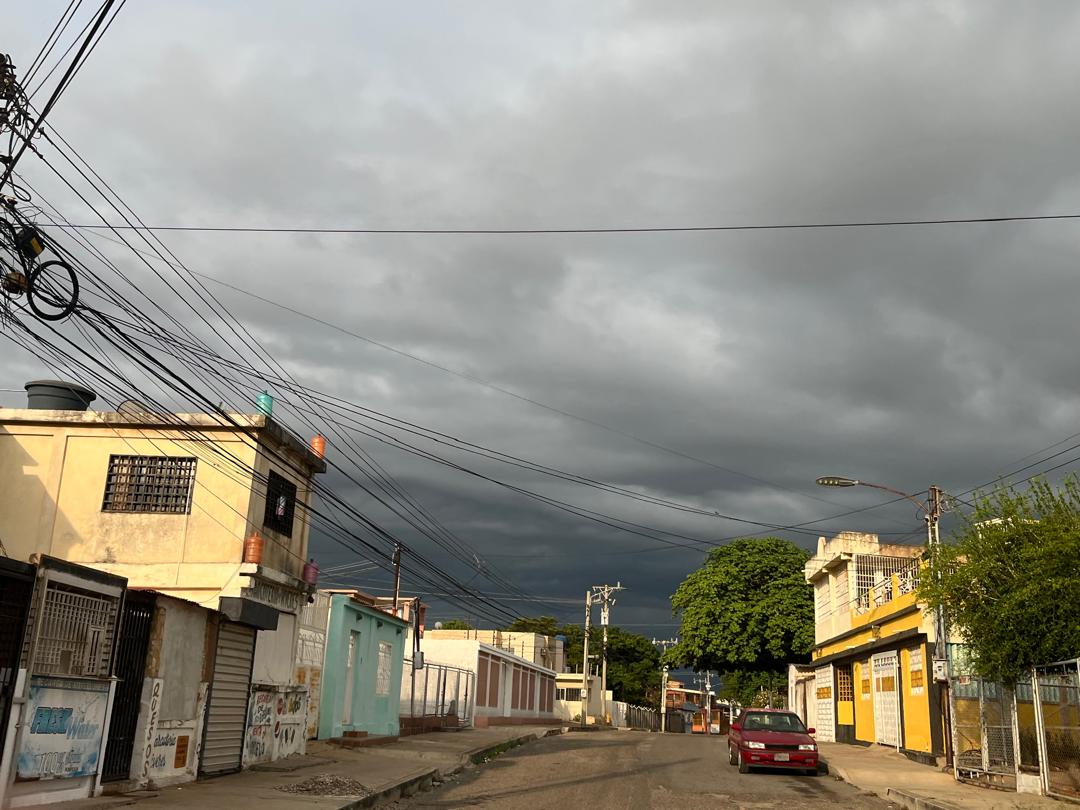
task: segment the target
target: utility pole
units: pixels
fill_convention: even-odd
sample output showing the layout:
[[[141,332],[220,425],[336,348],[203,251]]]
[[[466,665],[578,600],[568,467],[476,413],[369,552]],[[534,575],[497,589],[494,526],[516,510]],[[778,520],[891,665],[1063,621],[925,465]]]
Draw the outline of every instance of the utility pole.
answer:
[[[393,608],[394,614],[396,617],[398,608],[400,596],[400,587],[401,559],[402,551],[400,543],[395,543],[395,548],[393,556],[393,563],[395,576],[394,579],[394,585]]]
[[[666,732],[666,720],[667,688],[669,667],[665,664],[662,668],[661,690],[659,706],[660,716],[660,729],[661,733]],[[678,644],[678,639],[674,637],[666,640],[658,639],[654,637],[651,642],[655,646],[660,646],[664,652],[670,647]]]
[[[589,695],[589,656],[588,652],[591,623],[592,589],[586,591],[585,602],[585,616],[584,627],[581,701],[582,705],[581,712],[581,723],[583,728],[587,726]]]
[[[939,687],[939,704],[944,715],[944,734],[946,762],[952,765],[953,757],[952,724],[948,676],[947,637],[947,618],[943,607],[938,606],[935,612],[935,648],[932,674]],[[928,496],[925,514],[928,536],[928,545],[933,555],[937,554],[940,548],[939,525],[940,517],[943,511],[943,491],[935,485],[931,485],[928,490]],[[935,564],[939,581],[941,575],[940,566]]]
[[[604,722],[607,722],[606,684],[608,632],[609,616],[610,607],[615,604],[614,593],[623,589],[620,581],[615,586],[605,585],[593,586],[593,600],[601,603],[601,623],[603,631],[601,690],[601,716]]]

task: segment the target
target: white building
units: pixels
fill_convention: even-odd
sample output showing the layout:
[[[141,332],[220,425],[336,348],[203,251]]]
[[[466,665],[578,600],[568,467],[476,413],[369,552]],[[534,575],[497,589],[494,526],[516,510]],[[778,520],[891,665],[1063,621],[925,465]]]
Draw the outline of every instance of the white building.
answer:
[[[474,638],[435,638],[433,631],[427,631],[420,643],[425,659],[476,672],[477,676],[473,723],[477,727],[512,724],[549,723],[557,721],[554,710],[556,672],[522,657]]]

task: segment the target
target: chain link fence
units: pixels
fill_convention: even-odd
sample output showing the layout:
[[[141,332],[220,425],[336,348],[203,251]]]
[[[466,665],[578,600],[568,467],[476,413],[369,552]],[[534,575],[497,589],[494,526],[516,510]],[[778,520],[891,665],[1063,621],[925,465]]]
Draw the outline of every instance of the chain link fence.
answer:
[[[1033,677],[1034,689],[1035,720],[1039,727],[1040,759],[1043,764],[1044,789],[1051,795],[1073,799],[1080,798],[1080,658],[1069,661],[1037,667]]]

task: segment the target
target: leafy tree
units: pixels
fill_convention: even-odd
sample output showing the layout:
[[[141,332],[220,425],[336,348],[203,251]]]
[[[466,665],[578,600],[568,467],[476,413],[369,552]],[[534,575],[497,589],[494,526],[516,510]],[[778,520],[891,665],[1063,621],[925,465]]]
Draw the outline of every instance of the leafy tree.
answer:
[[[449,630],[471,630],[475,629],[469,622],[457,619],[454,619],[442,622],[442,629]]]
[[[1058,489],[1039,479],[1022,493],[1003,485],[974,497],[974,510],[965,516],[950,540],[929,551],[929,570],[922,575],[919,596],[934,608],[943,607],[950,623],[964,640],[974,675],[1011,682],[1028,674],[1032,666],[1080,656],[1080,575],[1076,572],[1080,553],[1080,484],[1075,476],[1069,476]]]
[[[804,580],[804,566],[810,554],[789,541],[775,537],[739,539],[711,551],[703,566],[685,579],[672,598],[673,614],[681,618],[680,642],[667,652],[665,660],[672,666],[688,666],[696,670],[719,670],[725,685],[720,693],[748,705],[761,688],[777,690],[789,663],[806,660],[814,640],[814,613],[812,587]]]

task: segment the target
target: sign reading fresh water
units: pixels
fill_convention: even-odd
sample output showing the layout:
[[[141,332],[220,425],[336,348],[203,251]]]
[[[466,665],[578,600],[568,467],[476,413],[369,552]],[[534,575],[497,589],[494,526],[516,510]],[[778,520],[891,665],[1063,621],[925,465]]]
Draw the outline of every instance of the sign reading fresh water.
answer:
[[[95,774],[98,769],[109,687],[109,683],[76,679],[33,676],[31,680],[26,716],[27,720],[20,742],[17,764],[17,775],[20,780],[82,777]]]

